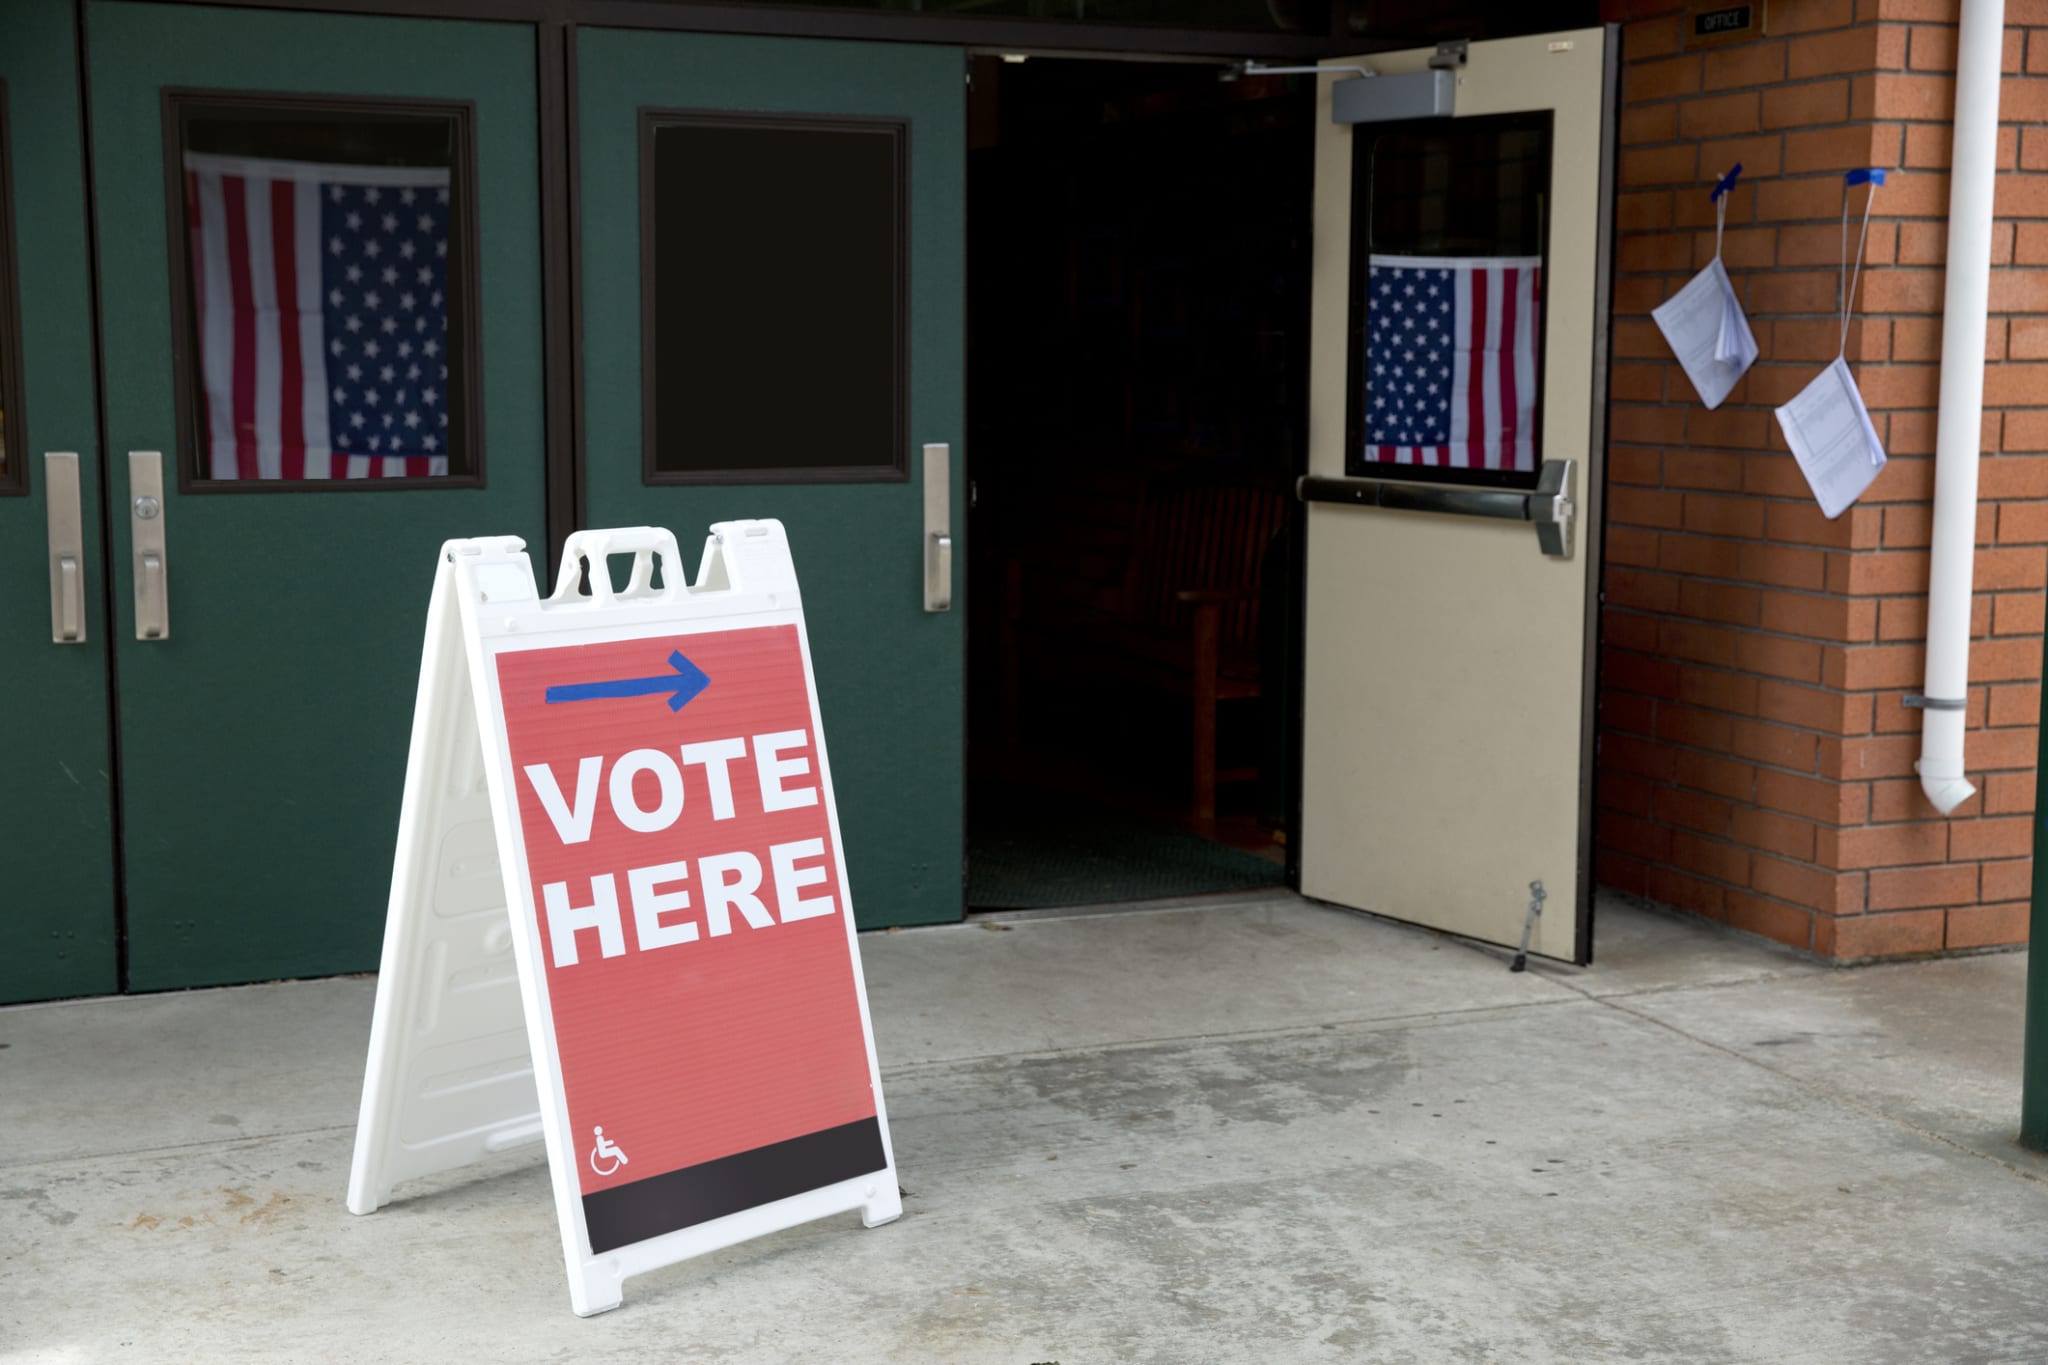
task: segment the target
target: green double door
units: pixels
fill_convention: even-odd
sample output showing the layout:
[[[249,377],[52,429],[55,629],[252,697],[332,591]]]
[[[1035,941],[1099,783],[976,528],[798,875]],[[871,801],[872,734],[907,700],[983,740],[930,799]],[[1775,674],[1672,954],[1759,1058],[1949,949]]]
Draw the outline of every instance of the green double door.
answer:
[[[925,456],[941,445],[950,461],[951,527],[964,527],[965,194],[964,59],[959,49],[583,29],[576,40],[587,521],[593,525],[661,524],[688,541],[717,520],[770,515],[785,522],[800,579],[857,918],[862,928],[958,920],[964,909],[964,634],[959,611],[926,612]],[[693,334],[700,309],[717,320]]]
[[[856,898],[864,925],[950,920],[961,913],[962,635],[957,615],[923,611],[922,446],[942,442],[961,458],[963,157],[960,54],[947,50],[573,29],[577,183],[548,183],[541,35],[530,25],[88,1],[83,28],[90,127],[81,124],[74,18],[63,6],[11,6],[0,18],[14,268],[0,290],[20,314],[18,391],[0,417],[0,553],[18,590],[0,597],[7,643],[0,730],[16,808],[0,858],[0,1002],[351,972],[376,966],[433,552],[450,536],[517,533],[544,559],[548,534],[580,525],[665,524],[688,541],[725,517],[781,517],[797,552]],[[545,309],[544,203],[577,196],[581,317]],[[48,518],[70,489],[52,452],[78,453],[77,637],[63,641]],[[580,371],[575,438],[550,451],[547,355],[549,333]],[[579,462],[580,513],[547,506],[550,462]],[[796,195],[774,170],[807,177]]]

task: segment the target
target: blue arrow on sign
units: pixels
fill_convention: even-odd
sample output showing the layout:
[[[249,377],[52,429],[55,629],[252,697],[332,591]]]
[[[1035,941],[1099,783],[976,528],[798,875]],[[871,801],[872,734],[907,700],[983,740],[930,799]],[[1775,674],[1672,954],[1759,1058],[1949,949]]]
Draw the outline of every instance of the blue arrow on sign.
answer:
[[[550,704],[590,700],[663,694],[671,694],[668,705],[672,711],[678,711],[703,691],[711,681],[707,675],[679,651],[673,651],[668,661],[673,672],[649,677],[549,686],[545,693],[545,702]]]

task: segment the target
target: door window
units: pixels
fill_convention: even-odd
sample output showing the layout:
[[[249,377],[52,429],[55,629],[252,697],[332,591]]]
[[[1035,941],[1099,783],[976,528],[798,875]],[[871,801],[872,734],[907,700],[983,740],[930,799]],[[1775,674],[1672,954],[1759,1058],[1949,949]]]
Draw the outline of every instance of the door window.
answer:
[[[906,398],[905,125],[897,120],[709,115],[643,110],[641,146],[642,317],[644,478],[650,483],[895,480],[907,478]]]
[[[482,480],[477,417],[474,224],[468,107],[243,98],[202,94],[171,97],[169,119],[176,137],[171,180],[182,270],[173,270],[174,314],[188,341],[178,352],[182,485],[192,491],[286,487],[311,481],[367,480],[474,486]]]
[[[1542,322],[1551,148],[1551,115],[1546,112],[1355,127],[1353,137],[1350,345],[1346,474],[1533,487],[1541,461]]]

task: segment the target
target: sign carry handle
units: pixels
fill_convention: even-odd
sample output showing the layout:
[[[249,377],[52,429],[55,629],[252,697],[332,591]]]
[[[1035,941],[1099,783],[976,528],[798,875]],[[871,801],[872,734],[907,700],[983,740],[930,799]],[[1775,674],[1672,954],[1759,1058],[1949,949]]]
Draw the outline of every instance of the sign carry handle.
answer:
[[[666,528],[638,527],[576,531],[566,539],[553,593],[547,600],[551,605],[583,599],[607,605],[616,601],[645,598],[672,601],[688,589],[681,553],[674,534]],[[609,570],[610,555],[632,553],[635,561],[627,588],[615,592]],[[655,556],[661,559],[663,586],[658,592],[652,586]],[[587,580],[590,590],[588,594],[579,591],[580,584]]]

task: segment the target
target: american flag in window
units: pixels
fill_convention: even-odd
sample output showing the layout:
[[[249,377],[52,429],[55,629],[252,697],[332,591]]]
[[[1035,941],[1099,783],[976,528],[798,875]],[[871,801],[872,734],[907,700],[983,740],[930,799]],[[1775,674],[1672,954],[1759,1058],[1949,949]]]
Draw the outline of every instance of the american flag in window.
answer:
[[[1536,468],[1535,406],[1541,293],[1540,256],[1444,258],[1374,254],[1368,258],[1363,462],[1518,472]]]
[[[184,159],[188,237],[201,388],[201,473],[213,479],[308,480],[440,476],[449,473],[449,293],[450,173],[446,168],[358,166],[189,154]]]

